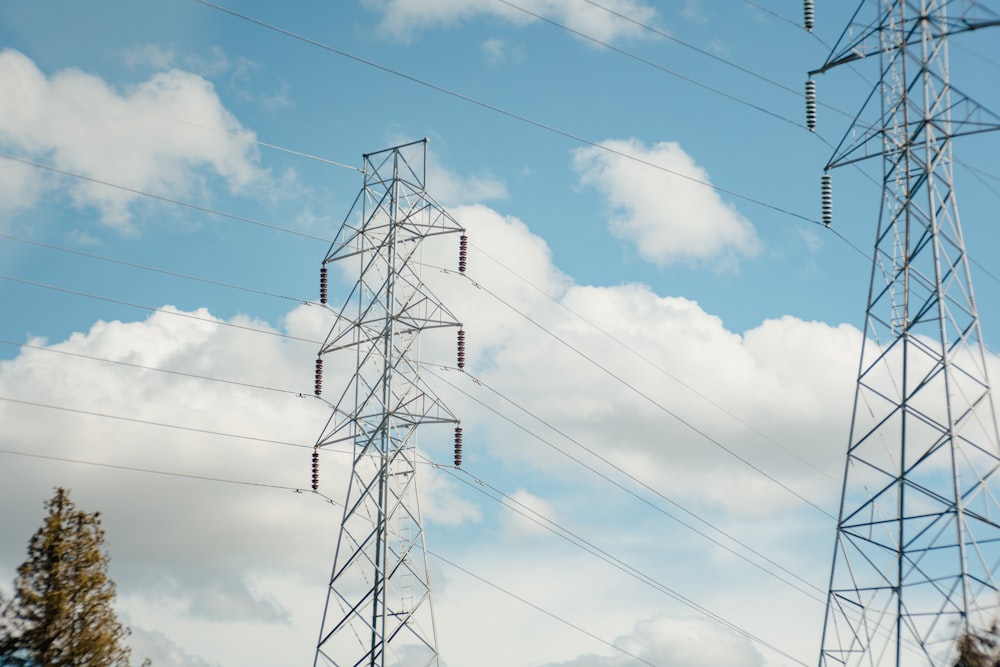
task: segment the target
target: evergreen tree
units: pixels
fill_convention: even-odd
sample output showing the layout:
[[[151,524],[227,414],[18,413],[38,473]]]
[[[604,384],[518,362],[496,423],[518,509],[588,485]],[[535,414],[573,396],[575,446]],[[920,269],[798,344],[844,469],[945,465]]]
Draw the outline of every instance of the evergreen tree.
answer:
[[[104,547],[104,534],[98,513],[88,513],[76,509],[64,488],[57,488],[55,494],[45,505],[48,513],[43,524],[30,540],[27,559],[18,568],[12,597],[4,606],[0,620],[0,665],[22,665],[34,667],[129,667],[130,649],[124,641],[130,631],[118,621],[112,608],[116,595],[115,584],[108,576],[109,556]]]
[[[986,632],[977,633],[970,631],[959,637],[957,644],[958,655],[952,667],[1000,667],[1000,630],[995,622]]]

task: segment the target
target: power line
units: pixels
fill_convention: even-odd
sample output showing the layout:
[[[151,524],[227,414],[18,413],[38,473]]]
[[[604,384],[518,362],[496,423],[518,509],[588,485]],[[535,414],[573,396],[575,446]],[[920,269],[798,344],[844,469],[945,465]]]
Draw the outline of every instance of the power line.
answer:
[[[662,72],[672,76],[782,121],[808,131],[806,126],[770,110],[728,93],[691,77],[685,75],[602,40],[582,32],[518,5],[508,0],[495,0],[501,3],[560,29],[613,51]],[[638,25],[643,25],[616,12],[588,0],[584,0],[591,4],[626,20],[630,20]],[[747,72],[787,90],[791,89],[749,71],[739,66],[733,65],[742,71]],[[691,45],[681,43],[700,52],[705,52]],[[647,26],[642,26],[661,34],[660,32]],[[720,58],[716,58],[727,64],[732,64]]]
[[[194,0],[199,3],[291,38],[438,92],[571,140],[577,143],[588,146],[678,177],[728,195],[801,220],[818,224],[823,223],[808,216],[790,211],[781,207],[668,168],[653,162],[544,123],[419,78],[355,55],[343,50],[207,0]]]
[[[71,413],[110,419],[126,422],[160,427],[202,434],[298,448],[313,449],[313,445],[304,444],[225,432],[154,421],[119,415],[56,405],[4,396],[0,396],[0,401],[21,405],[54,410]]]
[[[129,472],[133,472],[215,483],[219,483],[313,494],[322,498],[333,506],[343,507],[341,503],[318,491],[297,487],[208,476],[92,461],[66,457],[4,449],[0,449],[0,454],[34,459],[52,462],[69,463]],[[557,614],[548,610],[469,570],[438,554],[428,552],[429,555],[529,607],[544,614],[550,618],[607,646],[618,652],[633,658],[645,664],[655,667],[652,663],[588,631]],[[427,461],[431,466],[440,467],[432,462]]]
[[[546,528],[573,544],[680,602],[706,615],[729,628],[791,659],[795,658],[756,636],[717,615],[695,602],[632,567],[585,539],[553,521]],[[312,446],[288,442],[241,435],[120,416],[0,396],[0,400],[20,404],[136,423],[267,443],[304,448]],[[0,453],[12,455],[98,466],[115,469],[211,481],[281,489],[299,492],[299,488],[272,484],[258,483],[164,471],[113,464],[93,462],[70,458],[0,449]],[[517,504],[522,505],[491,485],[490,489]],[[449,471],[446,467],[427,461],[431,465]],[[515,507],[509,507],[514,511],[525,514]],[[530,606],[541,609],[531,603],[523,601]],[[558,620],[559,616],[546,612]],[[477,483],[483,484],[482,480],[477,478]],[[337,503],[328,498],[329,502]]]
[[[283,232],[329,244],[329,239],[274,225],[250,218],[229,213],[188,202],[150,193],[137,189],[113,183],[55,167],[28,159],[0,152],[0,158],[20,163],[62,175],[75,178],[133,194],[202,212],[278,231]]]
[[[57,286],[7,275],[0,274],[0,279],[41,288],[108,302],[131,307],[152,312],[170,315],[237,329],[321,346],[323,342],[273,331],[266,330],[216,319],[205,318],[189,313],[148,306],[127,301]]]
[[[568,529],[547,519],[539,521],[528,515],[514,506],[493,498],[502,505],[526,518],[559,537],[644,584],[733,631],[801,665],[807,664],[751,632],[739,626],[659,581],[629,565],[588,541],[584,540]],[[540,516],[509,496],[492,487],[488,488],[499,494],[502,498],[530,511],[537,516]],[[484,484],[481,479],[473,478],[477,486]],[[461,470],[467,475],[467,471]]]
[[[750,552],[809,585],[807,581],[782,566],[656,490],[551,424],[547,422],[477,378],[473,378],[474,382],[490,391],[545,426],[551,429],[607,465],[704,524],[720,533]],[[0,343],[40,351],[50,352],[89,360],[139,369],[177,375],[190,378],[306,397],[302,392],[228,380],[88,355],[48,347],[17,343],[0,339]],[[557,447],[537,434],[508,418],[487,403],[482,402],[463,391],[466,396],[513,424],[625,492],[714,543],[755,566],[759,566],[718,541],[672,515],[588,465]],[[119,417],[88,411],[79,411],[85,414],[115,418]],[[434,375],[454,388],[459,387],[435,374]],[[40,407],[59,408],[42,404],[34,404]],[[157,422],[148,422],[154,425],[161,425]]]
[[[654,667],[657,666],[619,646],[602,638],[591,632],[584,629],[580,626],[569,621],[564,618],[537,605],[503,587],[484,578],[458,565],[452,561],[436,553],[427,551],[428,555],[456,569],[501,593],[547,616],[552,619],[605,645],[644,664]]]
[[[809,467],[836,482],[830,474],[803,458],[797,453],[761,431],[754,426],[651,359],[593,321],[554,297],[519,273],[502,262],[479,245],[469,243],[480,253],[536,291],[558,307],[592,328],[655,370],[672,380],[685,389],[762,438]],[[450,273],[451,269],[436,267]]]
[[[269,391],[303,397],[308,395],[304,392],[278,388],[226,379],[206,376],[187,372],[150,366],[129,362],[62,350],[51,347],[41,346],[0,339],[0,344],[39,351],[52,353],[132,368],[168,374],[195,379],[227,384],[247,388]]]
[[[545,333],[588,362],[603,373],[643,399],[713,445],[722,450],[745,465],[828,517],[835,520],[836,518],[819,505],[805,497],[730,448],[646,393],[636,387],[616,373],[600,363],[555,333],[550,331],[538,322],[506,300],[474,280],[466,274],[462,274],[476,288],[486,293],[531,324]]]
[[[168,270],[78,250],[55,245],[12,235],[0,232],[0,238],[48,249],[80,256],[105,262],[181,278],[206,284],[228,288],[254,294],[282,299],[304,304],[310,300],[297,298],[257,289],[232,284]]]
[[[751,559],[681,519],[587,463],[569,453],[484,401],[480,400],[461,388],[433,372],[437,378],[479,405],[563,456],[573,461],[604,481],[609,483],[640,502],[756,568],[803,593],[809,594]],[[588,447],[543,420],[505,396],[487,386],[483,381],[473,377],[473,382],[488,389],[515,407],[556,432],[573,444],[595,457],[609,467],[701,523],[722,535],[752,554],[817,591],[817,587],[797,574],[738,539],[709,521],[703,518],[600,455]]]
[[[107,463],[50,455],[4,449],[0,449],[0,454],[57,462],[63,462],[131,472],[136,472],[203,481],[292,491],[298,493],[304,492],[315,493],[312,491],[301,488],[267,483],[254,482],[168,471]]]

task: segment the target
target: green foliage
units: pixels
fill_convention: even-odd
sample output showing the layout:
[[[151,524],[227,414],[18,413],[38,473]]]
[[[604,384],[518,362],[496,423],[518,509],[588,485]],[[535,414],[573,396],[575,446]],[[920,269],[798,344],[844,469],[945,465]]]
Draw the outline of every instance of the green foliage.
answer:
[[[13,598],[4,602],[0,630],[0,665],[33,665],[51,667],[129,667],[130,649],[124,642],[130,630],[119,622],[113,610],[116,593],[115,584],[108,576],[109,556],[104,547],[104,536],[99,514],[76,510],[65,489],[57,487],[55,495],[45,504],[49,514],[29,542],[27,559],[18,567]]]

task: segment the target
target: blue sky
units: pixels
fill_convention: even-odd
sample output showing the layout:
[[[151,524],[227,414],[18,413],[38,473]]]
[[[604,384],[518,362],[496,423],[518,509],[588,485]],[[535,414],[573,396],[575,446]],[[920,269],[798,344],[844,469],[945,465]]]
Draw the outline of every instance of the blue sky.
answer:
[[[271,28],[192,0],[152,5],[109,0],[86,4],[6,0],[0,11],[0,299],[0,413],[4,470],[0,586],[8,585],[54,485],[69,486],[78,504],[105,517],[122,615],[132,627],[135,655],[165,666],[311,664],[340,514],[322,498],[290,490],[307,486],[309,447],[329,414],[310,394],[313,359],[331,316],[316,304],[319,264],[361,185],[361,155],[425,137],[429,140],[428,189],[470,232],[470,283],[430,270],[427,279],[466,326],[470,361],[466,377],[428,366],[427,379],[462,419],[467,438],[464,472],[427,465],[420,485],[431,563],[440,648],[445,664],[601,667],[643,664],[610,644],[656,665],[796,665],[816,660],[859,344],[879,193],[876,167],[834,174],[834,232],[818,225],[821,170],[875,81],[873,62],[818,77],[820,127],[805,130],[802,84],[843,31],[855,3],[818,2],[815,33],[800,28],[800,2],[603,0],[628,22],[584,0],[371,0],[331,3],[234,0],[224,5]],[[956,184],[986,342],[996,341],[998,292],[996,136],[956,143]],[[952,83],[988,108],[1000,109],[995,79],[1000,63],[994,32],[953,40]],[[450,433],[421,433],[420,449],[431,461],[448,464]],[[323,492],[338,500],[347,463],[332,454],[324,465]],[[451,340],[427,339],[422,350],[428,364],[451,364]],[[574,545],[525,518],[526,506],[587,542]],[[643,582],[587,551],[590,544],[642,573]],[[428,248],[429,266],[453,262],[454,246]],[[337,275],[330,300],[338,304],[353,277]]]

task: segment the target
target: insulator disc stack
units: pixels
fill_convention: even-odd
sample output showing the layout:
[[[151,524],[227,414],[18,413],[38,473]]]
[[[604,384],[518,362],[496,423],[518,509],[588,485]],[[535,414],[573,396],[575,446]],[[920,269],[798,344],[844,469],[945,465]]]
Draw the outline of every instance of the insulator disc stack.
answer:
[[[822,218],[823,224],[829,226],[832,222],[832,185],[831,176],[828,172],[823,174],[821,185],[822,209]]]
[[[457,365],[460,370],[465,368],[465,334],[464,330],[460,328],[457,333]]]
[[[320,272],[320,304],[327,304],[327,291],[328,283],[327,272],[327,268],[323,265]]]
[[[814,25],[814,20],[815,16],[814,9],[814,0],[804,0],[804,26],[806,30],[812,32]]]
[[[459,262],[459,272],[466,273],[467,261],[468,237],[463,233],[460,237]]]
[[[806,113],[806,120],[807,128],[811,131],[815,131],[817,116],[816,91],[816,85],[813,79],[806,80],[805,89]]]
[[[316,396],[320,396],[322,392],[322,383],[323,361],[321,356],[316,359],[315,370],[315,376],[314,393]]]
[[[319,455],[318,450],[314,448],[312,455],[312,468],[311,487],[313,491],[318,491],[319,481]]]
[[[460,426],[456,426],[454,436],[454,464],[456,467],[460,467],[462,462],[462,429]]]

